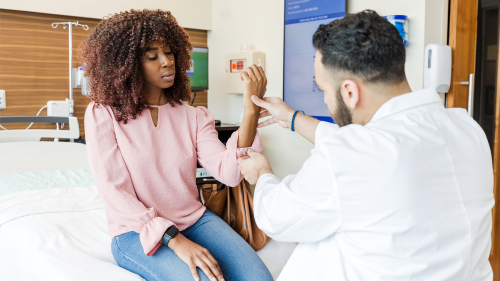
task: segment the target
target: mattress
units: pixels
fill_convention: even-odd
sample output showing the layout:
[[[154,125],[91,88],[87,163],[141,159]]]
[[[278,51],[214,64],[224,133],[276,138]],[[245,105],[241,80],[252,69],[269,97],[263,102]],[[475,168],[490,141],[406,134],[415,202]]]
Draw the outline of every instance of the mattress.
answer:
[[[70,170],[89,169],[88,161],[86,152],[86,148],[85,144],[65,142],[14,142],[10,143],[0,143],[0,174],[5,174],[29,172],[40,172],[55,171],[59,170],[64,171]]]
[[[0,280],[124,280],[144,280],[139,276],[119,267],[114,260],[111,251],[111,238],[108,234],[104,206],[91,179],[84,145],[72,143],[20,143],[16,144],[2,143],[0,149]],[[257,252],[276,279],[296,247],[296,243],[284,243],[271,240],[264,248]],[[27,147],[33,154],[20,151]],[[4,159],[9,159],[9,164],[5,163]]]

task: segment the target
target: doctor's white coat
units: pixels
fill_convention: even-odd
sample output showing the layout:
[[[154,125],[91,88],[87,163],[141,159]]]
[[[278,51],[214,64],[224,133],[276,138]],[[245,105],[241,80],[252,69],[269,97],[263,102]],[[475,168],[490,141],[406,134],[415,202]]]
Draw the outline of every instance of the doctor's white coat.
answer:
[[[365,126],[351,125],[340,128],[336,125],[321,122],[316,130],[315,145],[311,155],[297,175],[287,176],[282,182],[272,174],[263,175],[257,183],[254,199],[255,216],[258,226],[274,239],[279,241],[300,242],[278,279],[282,281],[295,280],[438,280],[492,280],[492,271],[488,261],[491,245],[493,194],[493,177],[491,152],[483,130],[463,109],[445,109],[435,90],[427,89],[398,96],[385,103]]]

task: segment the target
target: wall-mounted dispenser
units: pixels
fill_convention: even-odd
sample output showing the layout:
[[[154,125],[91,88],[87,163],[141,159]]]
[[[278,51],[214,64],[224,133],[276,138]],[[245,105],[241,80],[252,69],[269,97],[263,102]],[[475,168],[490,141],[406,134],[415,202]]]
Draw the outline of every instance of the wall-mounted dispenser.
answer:
[[[446,45],[440,44],[430,44],[425,48],[424,71],[424,88],[433,88],[439,93],[446,93],[449,91],[451,80],[452,54],[451,47]]]
[[[244,85],[241,80],[240,75],[246,68],[254,64],[262,67],[265,71],[265,54],[262,52],[254,50],[251,50],[249,44],[243,44],[242,49],[243,50],[232,52],[226,55],[225,60],[225,68],[226,72],[225,76],[226,84],[226,93],[231,94],[243,94]]]
[[[384,16],[386,19],[396,27],[399,33],[403,40],[405,47],[408,46],[408,20],[408,16],[404,15],[387,15],[389,16]]]

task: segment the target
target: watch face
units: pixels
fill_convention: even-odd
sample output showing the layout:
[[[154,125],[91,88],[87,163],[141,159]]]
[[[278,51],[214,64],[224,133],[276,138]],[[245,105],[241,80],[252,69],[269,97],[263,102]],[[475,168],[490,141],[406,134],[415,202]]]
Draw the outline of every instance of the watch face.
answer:
[[[178,233],[179,231],[177,227],[173,226],[169,227],[165,233],[167,235],[171,238],[175,237]]]

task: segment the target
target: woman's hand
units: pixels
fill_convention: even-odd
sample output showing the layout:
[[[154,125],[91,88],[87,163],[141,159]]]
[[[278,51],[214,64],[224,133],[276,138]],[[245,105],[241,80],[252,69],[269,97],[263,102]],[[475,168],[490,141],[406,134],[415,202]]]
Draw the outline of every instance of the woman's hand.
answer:
[[[212,256],[207,249],[206,249],[184,237],[180,232],[172,239],[168,243],[168,247],[172,249],[176,253],[178,257],[182,260],[188,265],[195,280],[198,281],[200,280],[196,267],[199,267],[206,275],[210,280],[215,281],[224,281],[224,279],[220,268],[216,260]]]
[[[241,80],[244,81],[244,91],[243,96],[244,114],[238,133],[239,134],[237,148],[243,148],[251,146],[254,141],[256,133],[257,124],[260,112],[260,107],[255,104],[250,98],[254,95],[262,98],[266,92],[267,80],[264,71],[260,66],[253,65],[247,68],[244,72],[240,73]]]
[[[259,108],[251,101],[251,96],[254,95],[262,99],[266,91],[267,83],[267,79],[265,75],[264,71],[261,67],[254,64],[246,69],[246,70],[239,75],[241,79],[244,83],[243,101],[245,110],[257,110],[257,114],[259,112]]]

